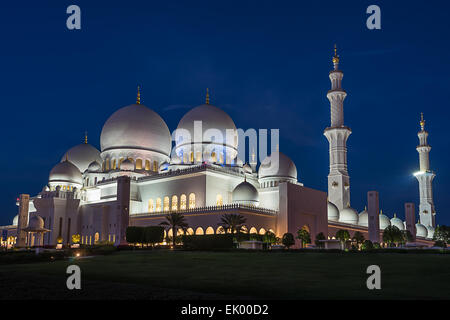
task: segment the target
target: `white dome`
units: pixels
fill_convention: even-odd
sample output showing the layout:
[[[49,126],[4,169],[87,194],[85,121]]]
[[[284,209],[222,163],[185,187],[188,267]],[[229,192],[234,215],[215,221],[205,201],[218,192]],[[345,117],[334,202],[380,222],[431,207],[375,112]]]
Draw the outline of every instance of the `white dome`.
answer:
[[[101,166],[99,162],[95,161],[94,161],[90,163],[88,167],[88,172],[101,172],[102,167]]]
[[[145,106],[140,104],[132,104],[118,110],[111,115],[104,125],[101,134],[101,148],[102,152],[114,149],[140,149],[160,153],[169,156],[171,149],[171,134],[165,122],[157,113]]]
[[[404,230],[404,225],[403,221],[399,218],[398,219],[394,213],[394,217],[390,220],[392,226],[396,226],[398,229],[403,230]]]
[[[339,220],[339,211],[337,207],[332,203],[328,201],[327,204],[327,214],[328,220],[337,221]]]
[[[391,225],[391,223],[389,217],[383,214],[381,210],[380,212],[379,219],[379,226],[381,230],[383,230],[387,227]]]
[[[359,213],[358,220],[358,225],[368,227],[368,213],[366,207],[364,210]]]
[[[49,175],[49,182],[52,182],[56,184],[60,183],[63,184],[67,183],[72,184],[77,184],[82,185],[82,175],[78,168],[73,164],[69,161],[61,162],[54,166]]]
[[[244,181],[235,187],[232,194],[233,203],[236,203],[250,205],[255,205],[255,206],[259,204],[259,194],[256,188],[250,183],[246,181]]]
[[[97,161],[100,163],[102,163],[99,150],[91,145],[86,143],[82,143],[73,147],[66,152],[62,158],[61,163],[67,159],[75,165],[79,170],[79,171],[83,173],[93,161]]]
[[[18,220],[19,216],[17,214],[13,219],[12,225],[17,226],[18,224]]]
[[[426,238],[428,234],[428,232],[427,228],[423,225],[419,223],[416,223],[416,235],[417,237],[421,237]]]
[[[351,224],[357,224],[358,222],[358,214],[356,210],[352,208],[348,207],[340,211],[339,216],[339,222],[341,222]]]
[[[431,226],[426,226],[427,232],[427,238],[428,238],[432,239],[434,235],[435,230],[436,229]]]
[[[125,171],[134,171],[135,167],[133,162],[129,159],[127,157],[120,165],[120,170]]]
[[[260,179],[265,178],[280,178],[291,179],[297,181],[297,170],[295,165],[291,159],[283,153],[279,152],[274,152],[263,160],[259,168],[258,173]]]
[[[204,104],[193,108],[183,116],[178,125],[177,130],[180,130],[176,140],[177,149],[187,143],[194,142],[197,137],[194,137],[194,121],[201,121],[201,122],[202,136],[197,138],[198,140],[209,145],[212,143],[218,145],[224,145],[237,151],[238,143],[238,139],[236,127],[234,122],[228,114],[218,107],[208,104]],[[211,137],[205,136],[205,131],[212,129],[219,130],[222,135],[222,139],[215,138],[213,142]],[[227,136],[226,134],[228,128],[234,131],[233,136],[227,142]],[[189,131],[190,137],[184,136],[182,129]],[[213,133],[213,131],[208,131],[209,133]]]

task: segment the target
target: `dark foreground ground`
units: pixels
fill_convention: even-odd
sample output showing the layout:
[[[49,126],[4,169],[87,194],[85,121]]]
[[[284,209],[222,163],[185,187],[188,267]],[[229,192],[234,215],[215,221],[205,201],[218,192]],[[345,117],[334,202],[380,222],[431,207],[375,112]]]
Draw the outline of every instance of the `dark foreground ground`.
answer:
[[[6,265],[0,265],[0,299],[373,299],[450,299],[450,255],[428,254],[374,253],[311,253],[289,252],[230,252],[142,251],[140,252],[121,252],[110,255],[67,261]],[[71,264],[78,264],[82,272],[82,290],[70,290],[66,289],[66,267]],[[381,269],[381,290],[368,290],[366,286],[366,267],[373,264],[379,265]]]

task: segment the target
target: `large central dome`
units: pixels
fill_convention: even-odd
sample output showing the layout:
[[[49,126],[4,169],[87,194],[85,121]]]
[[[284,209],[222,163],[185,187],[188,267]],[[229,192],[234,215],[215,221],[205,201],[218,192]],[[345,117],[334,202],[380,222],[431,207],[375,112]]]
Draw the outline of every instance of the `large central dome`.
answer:
[[[189,131],[192,143],[194,140],[194,121],[201,121],[202,136],[200,140],[204,143],[209,143],[224,144],[232,148],[237,149],[238,144],[236,127],[233,120],[226,112],[215,106],[208,104],[202,104],[192,109],[183,116],[178,125],[177,129],[183,129]],[[213,141],[208,136],[208,131],[213,134],[213,130],[217,130],[221,132],[222,136],[222,139],[216,139]],[[228,129],[233,130],[233,136],[230,141],[226,141],[226,133]],[[186,142],[185,139],[177,142],[177,146],[179,146]]]
[[[117,149],[139,149],[157,152],[169,156],[171,149],[171,134],[165,122],[157,113],[145,106],[140,104],[134,104],[121,108],[111,115],[104,125],[101,134],[101,148],[102,152]]]

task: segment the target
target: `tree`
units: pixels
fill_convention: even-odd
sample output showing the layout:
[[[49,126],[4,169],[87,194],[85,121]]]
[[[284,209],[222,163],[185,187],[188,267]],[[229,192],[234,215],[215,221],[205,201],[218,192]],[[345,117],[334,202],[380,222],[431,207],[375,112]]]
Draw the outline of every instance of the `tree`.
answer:
[[[303,248],[307,243],[311,243],[311,238],[309,232],[305,229],[301,228],[303,229],[298,230],[297,235],[297,240],[298,238],[301,242],[301,247]]]
[[[414,238],[412,234],[409,230],[401,230],[402,236],[402,241],[400,243],[403,245],[407,243],[408,242],[413,242],[414,240]]]
[[[285,233],[282,238],[282,244],[288,248],[288,249],[293,245],[295,244],[295,240],[293,235],[291,234],[293,233]]]
[[[155,243],[159,243],[163,241],[164,239],[164,228],[161,226],[149,226],[144,228],[144,242],[152,244],[153,247]]]
[[[436,227],[433,237],[433,239],[438,245],[439,246],[446,247],[447,245],[450,241],[450,226],[441,225]]]
[[[182,228],[180,229],[186,230],[188,226],[185,219],[184,215],[178,212],[171,212],[166,215],[166,221],[161,222],[160,225],[167,226],[169,226],[172,230],[172,239],[173,247],[175,247],[176,243],[177,228]]]
[[[361,250],[364,251],[369,251],[374,249],[374,247],[373,243],[369,240],[365,240],[362,244],[361,246]]]
[[[353,236],[352,240],[359,246],[360,245],[365,241],[365,237],[364,236],[360,231],[356,231]]]
[[[142,227],[132,226],[128,226],[126,230],[126,241],[129,243],[133,244],[142,243],[144,239],[143,234],[143,229]]]
[[[238,232],[239,233],[242,227],[246,221],[247,219],[241,215],[239,214],[225,214],[221,216],[221,221],[218,225],[223,227],[226,233],[230,230],[232,234],[236,232]]]
[[[323,248],[325,246],[324,242],[320,241],[321,240],[326,240],[326,239],[325,235],[321,232],[320,233],[316,235],[315,244],[318,247]]]
[[[269,231],[267,231],[263,237],[263,242],[271,244],[275,244],[277,242],[277,238],[275,234],[273,232]]]
[[[345,230],[341,229],[337,231],[336,235],[336,239],[340,240],[341,244],[342,251],[344,248],[344,243],[350,239],[350,235],[348,231],[349,230]]]
[[[382,239],[383,237],[383,242],[387,242],[390,247],[394,246],[395,243],[401,243],[403,240],[403,235],[399,228],[395,226],[389,226],[384,229]]]

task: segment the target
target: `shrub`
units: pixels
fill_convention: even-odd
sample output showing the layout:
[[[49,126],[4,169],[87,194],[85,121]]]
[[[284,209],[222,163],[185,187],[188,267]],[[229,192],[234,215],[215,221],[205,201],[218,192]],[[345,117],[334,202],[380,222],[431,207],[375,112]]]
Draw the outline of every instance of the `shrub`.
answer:
[[[373,244],[373,248],[376,249],[381,249],[381,247],[379,243],[378,242],[374,242]]]
[[[135,244],[138,243],[142,243],[144,239],[144,234],[143,232],[144,228],[140,227],[133,226],[129,226],[126,230],[126,241],[129,243]]]
[[[289,249],[293,244],[294,246],[295,242],[294,237],[292,233],[285,233],[282,238],[282,244],[288,248]]]
[[[320,233],[316,235],[315,244],[316,246],[320,248],[324,248],[325,247],[325,243],[318,240],[326,240],[326,239],[325,235],[321,232]]]
[[[160,226],[147,226],[149,227],[145,227],[143,231],[144,235],[143,243],[149,243],[153,245],[156,243],[161,243],[164,239],[164,227]]]
[[[374,247],[373,243],[369,240],[365,240],[361,246],[361,250],[364,251],[369,251],[374,249]]]
[[[214,234],[210,235],[186,235],[182,236],[183,248],[189,250],[211,250],[232,249],[234,246],[233,238],[233,234]]]

